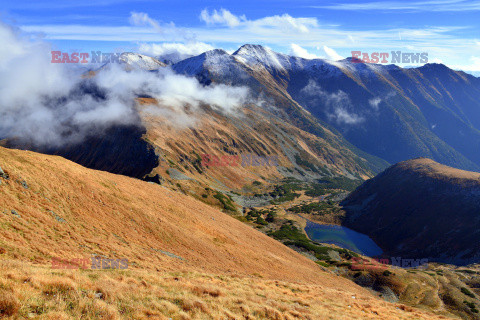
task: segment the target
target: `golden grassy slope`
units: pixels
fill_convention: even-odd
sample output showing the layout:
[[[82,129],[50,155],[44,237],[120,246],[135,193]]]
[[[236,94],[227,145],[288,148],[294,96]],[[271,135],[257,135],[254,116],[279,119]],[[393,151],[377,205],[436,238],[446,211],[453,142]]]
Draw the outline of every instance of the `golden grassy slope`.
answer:
[[[324,319],[363,318],[384,319],[387,314],[390,319],[435,319],[434,315],[423,315],[416,311],[377,300],[361,288],[342,278],[323,272],[316,264],[270,238],[223,213],[200,202],[157,185],[118,175],[87,169],[62,158],[15,150],[0,148],[0,165],[11,177],[7,180],[1,178],[0,193],[0,313],[6,314],[9,309],[14,316],[27,316],[49,318],[110,318],[147,318],[149,313],[159,319],[165,315],[175,318],[214,319],[237,318],[293,319],[297,311],[297,318]],[[51,270],[51,258],[88,258],[94,255],[129,259],[129,270]],[[93,298],[96,292],[103,293],[102,298]],[[164,252],[175,254],[185,260],[173,257]],[[12,214],[10,210],[15,210],[21,217]],[[221,293],[212,295],[209,290]],[[275,281],[284,281],[278,286]]]
[[[231,154],[257,154],[266,156],[271,155],[279,157],[279,165],[290,168],[294,166],[293,155],[287,156],[286,152],[293,154],[297,153],[306,160],[310,161],[337,174],[345,174],[345,170],[355,173],[359,173],[363,178],[369,178],[372,173],[359,166],[356,161],[361,161],[351,151],[340,145],[332,132],[325,129],[325,135],[329,137],[329,141],[295,127],[268,111],[251,106],[255,111],[247,108],[223,115],[208,109],[196,111],[195,122],[194,126],[172,124],[172,121],[162,116],[162,111],[169,108],[160,105],[152,98],[138,98],[139,110],[143,123],[147,129],[146,138],[162,155],[160,159],[160,167],[153,171],[165,177],[164,169],[171,167],[171,161],[183,169],[187,168],[187,175],[208,184],[218,180],[229,189],[239,189],[245,185],[265,177],[272,179],[283,178],[275,166],[251,166],[247,168],[240,166],[228,166],[204,168],[204,174],[199,174],[186,159],[192,160],[203,154],[218,156],[223,156]]]
[[[53,270],[43,267],[33,267],[24,263],[0,261],[0,309],[8,307],[9,312],[21,318],[50,319],[220,319],[310,319],[314,320],[321,319],[347,320],[356,319],[448,319],[402,305],[393,305],[363,294],[352,294],[349,288],[340,289],[305,283],[295,283],[277,280],[208,274],[199,272],[154,272],[142,270],[108,271],[82,270]]]
[[[6,249],[9,257],[47,264],[52,256],[71,258],[89,257],[93,254],[129,259],[140,267],[174,270],[193,267],[212,272],[240,272],[246,274],[257,273],[270,277],[276,276],[293,280],[308,280],[317,275],[315,264],[298,256],[272,239],[211,207],[160,186],[121,176],[87,169],[62,158],[42,155],[31,152],[15,151],[1,148],[1,167],[10,174],[10,181],[2,180],[0,203],[0,210],[7,212],[2,215],[1,226],[3,231],[0,236],[1,246]],[[173,259],[157,250],[170,252],[186,260]],[[49,210],[64,219],[67,223],[59,223]],[[13,209],[20,214],[21,218],[16,217],[9,212]],[[20,182],[25,180],[30,188],[26,190]]]
[[[469,180],[465,182],[480,184],[480,173],[453,168],[436,162],[428,158],[418,158],[398,163],[396,166],[402,169],[407,170],[411,170],[419,173],[423,175],[438,179],[449,180],[453,182],[460,182],[463,180]]]

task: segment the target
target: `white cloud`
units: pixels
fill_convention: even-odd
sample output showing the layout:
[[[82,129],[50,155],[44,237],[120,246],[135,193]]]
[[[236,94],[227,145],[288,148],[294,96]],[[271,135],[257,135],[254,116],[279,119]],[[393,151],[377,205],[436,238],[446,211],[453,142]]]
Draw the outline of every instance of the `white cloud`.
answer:
[[[207,9],[202,10],[200,15],[200,19],[210,25],[216,24],[225,25],[231,27],[235,27],[240,25],[241,21],[245,21],[245,16],[239,17],[233,14],[227,10],[222,8],[218,12],[215,8],[210,14]]]
[[[397,93],[393,91],[381,97],[375,97],[371,99],[368,100],[370,106],[376,111],[378,111],[381,102],[386,102],[391,98],[395,96],[396,96]]]
[[[127,71],[118,64],[113,63],[102,69],[93,78],[84,78],[66,64],[52,63],[51,47],[45,43],[30,41],[7,26],[0,24],[0,105],[0,139],[13,137],[32,146],[58,146],[63,144],[78,143],[90,135],[100,134],[113,125],[136,124],[138,120],[135,97],[141,94],[146,94],[155,98],[160,102],[160,106],[150,108],[157,108],[160,114],[165,110],[170,110],[171,121],[186,117],[195,118],[200,111],[199,106],[205,104],[227,112],[232,112],[250,100],[248,88],[221,85],[202,86],[196,79],[175,74],[168,68],[162,68],[154,73],[141,70]],[[184,111],[187,104],[190,108],[188,112]]]
[[[421,11],[444,12],[473,11],[480,11],[480,4],[478,1],[458,0],[431,0],[429,1],[413,1],[409,2],[403,1],[392,1],[353,3],[339,3],[330,5],[316,6],[312,6],[310,7],[323,9],[346,10],[351,10],[355,11],[362,10],[403,11]]]
[[[333,61],[342,60],[345,58],[340,55],[333,49],[326,46],[323,46],[323,49],[330,60],[335,60]]]
[[[353,105],[347,93],[341,90],[331,93],[326,91],[313,80],[308,81],[310,82],[300,91],[305,95],[306,99],[305,104],[308,105],[318,107],[322,107],[327,117],[332,121],[334,121],[341,125],[356,125],[365,121],[364,117],[358,114],[353,111]]]
[[[155,20],[149,17],[148,14],[141,12],[131,12],[131,14],[129,20],[130,23],[135,26],[149,26],[156,30],[156,31],[160,33],[163,32],[162,28],[161,28],[159,23]]]
[[[174,42],[172,43],[144,43],[140,44],[138,50],[142,53],[150,56],[157,57],[161,60],[166,60],[174,63],[192,56],[198,55],[204,52],[215,49],[214,47],[208,44],[201,42],[194,42],[184,43]]]
[[[129,20],[132,25],[137,26],[147,26],[160,33],[172,36],[177,40],[176,42],[150,43],[139,42],[138,51],[144,54],[155,57],[163,61],[174,63],[192,56],[214,49],[214,47],[208,44],[201,42],[195,40],[195,35],[187,30],[176,27],[173,22],[162,26],[161,27],[159,22],[151,18],[145,13],[132,12]],[[179,39],[184,41],[182,42],[178,42]]]
[[[444,63],[442,59],[436,58],[435,58],[430,61],[428,62],[431,63],[435,63],[442,64]]]
[[[45,34],[46,39],[65,40],[79,40],[153,42],[190,42],[221,43],[229,48],[246,43],[256,43],[290,50],[289,44],[294,43],[304,48],[312,48],[321,43],[327,44],[341,55],[350,56],[351,50],[361,49],[366,52],[377,52],[379,43],[387,50],[409,51],[406,46],[415,46],[421,52],[428,52],[430,58],[436,57],[442,59],[446,65],[461,65],[473,55],[478,56],[478,39],[467,38],[458,32],[466,27],[450,26],[432,26],[421,28],[392,28],[381,30],[369,30],[349,29],[336,25],[326,25],[319,22],[316,18],[298,17],[292,17],[288,15],[280,15],[252,20],[244,19],[236,16],[241,23],[235,27],[229,27],[219,24],[186,28],[180,28],[171,23],[164,24],[154,21],[150,21],[158,24],[163,32],[159,33],[149,24],[149,17],[142,14],[133,19],[138,24],[134,26],[121,26],[109,27],[98,25],[30,25],[22,27],[28,32],[41,32]],[[403,40],[399,42],[397,36],[401,34]]]
[[[214,10],[210,13],[207,9],[201,10],[200,19],[210,25],[222,25],[232,27],[243,27],[249,29],[274,28],[280,30],[288,30],[303,33],[308,33],[310,27],[317,27],[318,25],[316,18],[294,18],[288,14],[269,16],[255,20],[248,20],[245,15],[239,16],[233,14],[229,11],[222,8],[220,11]]]
[[[339,106],[334,109],[334,113],[329,116],[334,119],[335,119],[335,121],[341,124],[353,125],[358,124],[364,121],[365,120],[363,117],[359,117],[358,115],[351,113],[349,111],[342,107]]]
[[[256,28],[276,28],[279,30],[285,30],[303,33],[307,33],[311,30],[308,28],[313,28],[318,26],[317,18],[295,18],[287,14],[282,15],[277,15],[263,18],[256,20],[250,21],[246,21],[250,26]]]
[[[129,23],[135,27],[131,28],[123,27],[123,32],[132,34],[136,37],[136,41],[150,41],[151,37],[149,40],[142,39],[146,35],[154,35],[155,41],[158,41],[160,36],[164,41],[177,41],[180,39],[190,42],[196,42],[196,35],[187,29],[176,27],[173,22],[167,23],[162,23],[150,17],[147,13],[141,12],[131,12],[129,19]],[[102,34],[101,28],[97,30],[97,34]],[[109,26],[105,28],[109,31]],[[113,41],[117,39],[110,39]]]
[[[0,25],[0,42],[8,48],[15,49],[11,52],[0,51],[0,138],[15,137],[33,145],[40,145],[44,144],[52,146],[57,144],[78,142],[92,132],[100,132],[105,128],[113,124],[131,124],[135,122],[132,106],[132,100],[126,101],[122,92],[112,91],[93,90],[95,87],[90,80],[81,78],[79,74],[74,72],[63,64],[51,63],[52,58],[49,46],[41,42],[31,42],[12,31],[8,26]]]
[[[480,57],[471,57],[471,59],[473,63],[473,65],[475,65],[479,70],[476,71],[480,71]]]
[[[471,56],[469,60],[472,62],[469,64],[458,65],[454,65],[450,66],[452,68],[456,70],[461,70],[469,72],[480,72],[480,57],[475,56]]]
[[[307,59],[313,59],[320,58],[320,57],[310,53],[307,50],[300,46],[296,44],[292,43],[290,47],[289,55],[290,53],[290,55],[299,57]]]
[[[379,109],[379,105],[382,101],[383,100],[379,97],[376,97],[368,100],[369,104],[374,110],[378,111]]]
[[[222,84],[218,84],[210,86],[204,86],[198,82],[196,78],[188,77],[176,74],[168,68],[160,69],[159,75],[142,72],[139,76],[142,90],[152,96],[163,105],[180,109],[187,105],[193,108],[194,112],[201,104],[211,105],[215,108],[227,111],[231,111],[247,102],[249,96],[249,90],[245,87],[234,87]],[[127,76],[128,81],[122,81],[122,83],[130,83],[131,79]],[[111,76],[117,78],[115,74],[111,74]],[[114,79],[109,80],[114,82]]]

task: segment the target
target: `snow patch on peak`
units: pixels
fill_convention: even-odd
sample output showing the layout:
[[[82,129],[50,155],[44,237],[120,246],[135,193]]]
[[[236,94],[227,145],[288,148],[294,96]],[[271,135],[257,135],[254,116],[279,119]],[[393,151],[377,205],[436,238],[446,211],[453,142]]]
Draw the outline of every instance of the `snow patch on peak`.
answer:
[[[303,68],[309,60],[303,58],[291,56],[273,51],[272,49],[259,45],[246,44],[241,47],[232,55],[239,61],[249,66],[256,66],[260,65],[265,67],[268,70],[290,70]]]
[[[348,72],[354,75],[365,77],[372,76],[376,76],[387,73],[392,67],[379,64],[366,63],[360,62],[353,62],[351,58],[347,58],[339,61],[327,61],[332,65],[340,69],[345,72]]]
[[[267,47],[265,47],[261,45],[251,44],[244,44],[246,45],[242,45],[238,50],[233,53],[233,55],[244,55],[253,54],[261,52],[265,52],[268,50],[272,51]]]
[[[349,57],[339,61],[332,61],[331,63],[344,70],[347,70],[353,73],[365,74],[369,74],[373,73],[382,74],[389,72],[389,71],[401,69],[399,66],[392,64],[385,65],[385,64],[366,63],[360,62],[353,62],[353,57]]]
[[[144,55],[136,53],[129,52],[125,52],[120,55],[119,60],[126,65],[131,68],[136,69],[140,69],[149,71],[156,70],[166,66],[165,64],[161,62],[154,58]]]
[[[256,45],[246,44],[239,48],[233,55],[240,61],[250,66],[254,65],[261,64],[268,68],[272,68],[279,69],[284,68],[283,62],[279,54],[268,48],[260,45]]]
[[[222,49],[215,49],[203,53],[197,56],[183,60],[173,65],[173,69],[177,72],[182,74],[193,75],[197,75],[207,70],[212,73],[218,74],[227,73],[232,68],[232,64],[236,61],[229,53]]]
[[[225,55],[229,55],[229,53],[222,49],[212,49],[214,50],[207,51],[204,53],[203,54],[207,56]]]

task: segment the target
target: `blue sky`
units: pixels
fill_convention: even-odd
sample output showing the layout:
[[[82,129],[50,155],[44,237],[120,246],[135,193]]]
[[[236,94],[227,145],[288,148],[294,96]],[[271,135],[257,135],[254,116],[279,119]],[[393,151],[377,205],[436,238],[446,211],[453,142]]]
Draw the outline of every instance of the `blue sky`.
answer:
[[[445,0],[405,1],[317,1],[310,0],[284,1],[225,1],[215,0],[199,1],[135,0],[59,1],[41,0],[33,1],[15,0],[0,0],[0,19],[5,23],[45,38],[61,51],[139,51],[152,54],[165,53],[176,49],[193,54],[215,47],[233,51],[246,42],[266,45],[277,51],[311,58],[316,57],[338,59],[352,55],[350,51],[377,52],[389,52],[396,49],[405,52],[428,52],[429,62],[442,62],[456,69],[480,72],[480,1]]]

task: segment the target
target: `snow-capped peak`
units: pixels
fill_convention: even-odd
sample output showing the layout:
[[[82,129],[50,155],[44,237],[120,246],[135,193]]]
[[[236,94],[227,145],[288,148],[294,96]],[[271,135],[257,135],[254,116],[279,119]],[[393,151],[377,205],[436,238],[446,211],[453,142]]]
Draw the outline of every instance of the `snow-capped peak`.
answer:
[[[286,55],[280,54],[275,52],[269,48],[258,45],[246,44],[239,48],[233,55],[236,59],[250,66],[260,64],[268,68],[281,69],[285,67],[285,62],[288,60]]]
[[[208,57],[212,56],[221,55],[230,55],[225,50],[221,49],[215,49],[207,51],[202,54],[203,56],[203,54]]]
[[[269,48],[259,45],[246,44],[241,47],[232,55],[239,61],[250,66],[263,65],[267,70],[274,71],[272,70],[282,71],[287,70],[302,69],[312,61],[315,61],[276,52]]]
[[[195,75],[201,73],[204,69],[208,69],[210,73],[211,72],[219,74],[225,73],[229,68],[235,60],[234,60],[232,56],[222,49],[215,49],[203,53],[197,56],[186,59],[174,64],[173,67],[174,70],[179,73],[191,75]]]

